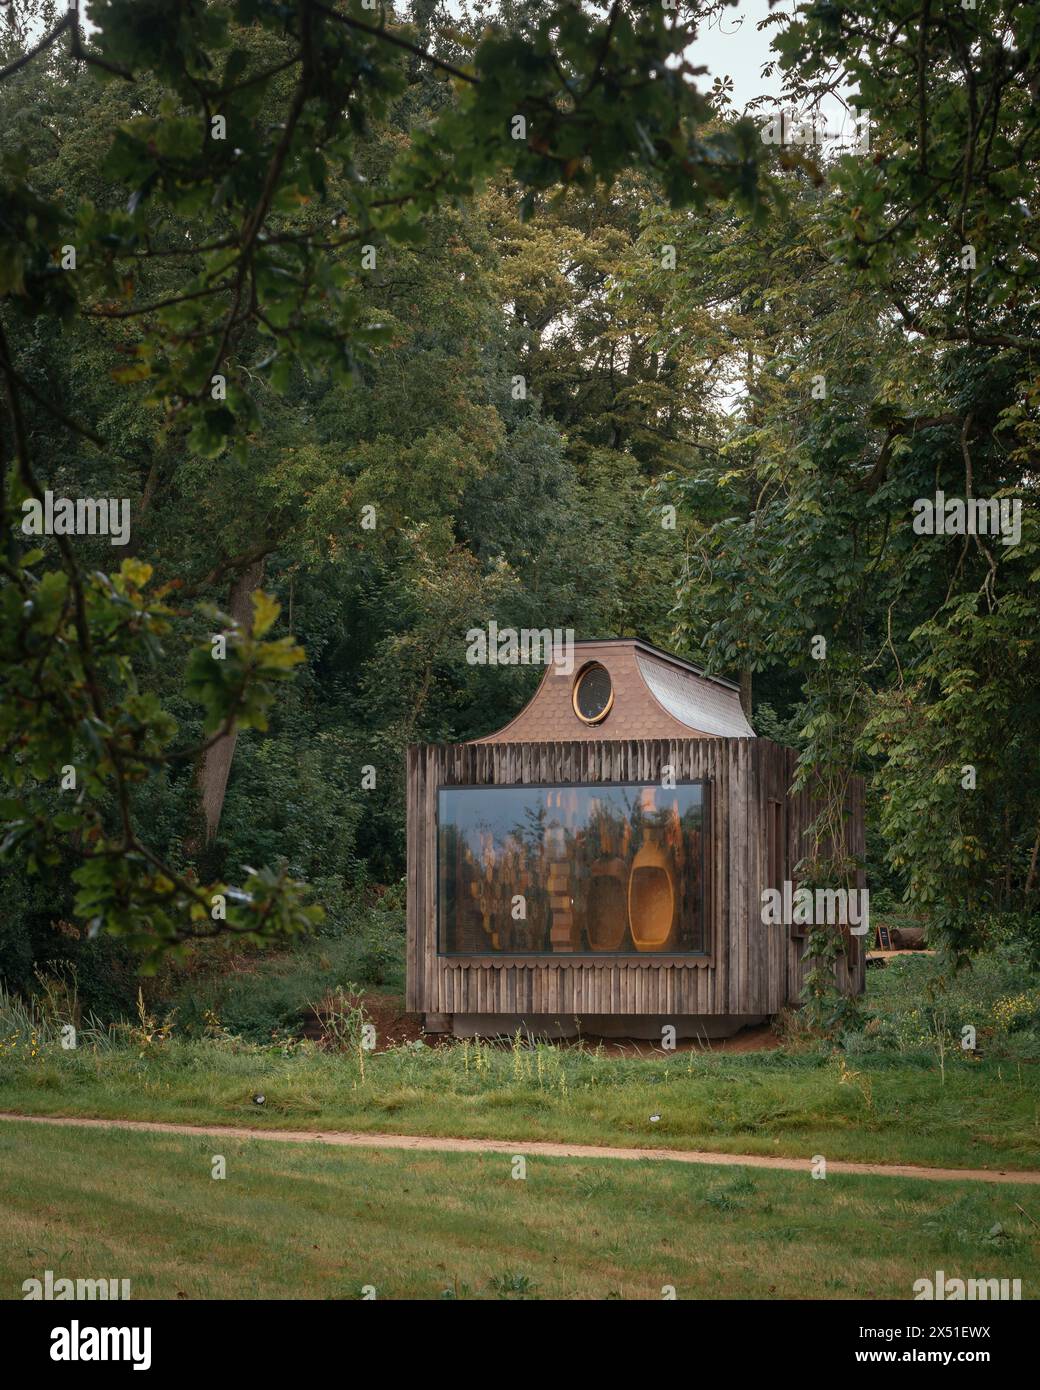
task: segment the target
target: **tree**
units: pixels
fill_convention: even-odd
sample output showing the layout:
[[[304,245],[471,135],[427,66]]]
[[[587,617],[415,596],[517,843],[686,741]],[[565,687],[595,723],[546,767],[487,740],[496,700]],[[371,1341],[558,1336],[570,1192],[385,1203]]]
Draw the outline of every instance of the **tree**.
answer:
[[[700,205],[717,196],[753,197],[757,148],[748,126],[705,132],[708,106],[683,55],[693,31],[659,6],[612,4],[604,15],[562,0],[508,31],[491,25],[463,61],[422,46],[409,26],[377,21],[359,4],[129,0],[94,0],[88,42],[76,7],[28,47],[19,34],[0,76],[17,101],[42,63],[128,85],[134,114],[114,124],[100,198],[40,191],[24,154],[5,153],[0,181],[0,368],[8,401],[0,506],[9,543],[3,564],[0,741],[6,780],[4,854],[21,854],[31,868],[56,864],[63,836],[80,858],[76,910],[96,931],[106,927],[153,949],[199,933],[301,931],[316,915],[283,869],[251,871],[242,889],[197,881],[155,853],[134,809],[149,778],[227,745],[236,728],[264,727],[277,685],[303,658],[290,636],[269,637],[279,606],[252,584],[265,547],[228,548],[203,579],[251,589],[251,623],[217,612],[204,615],[217,634],[200,642],[199,619],[176,604],[187,576],[152,585],[153,567],[131,557],[115,575],[86,571],[69,536],[53,536],[59,567],[50,569],[50,543],[26,551],[13,527],[24,504],[46,502],[38,439],[56,424],[79,441],[107,447],[94,422],[56,406],[23,365],[32,341],[95,321],[121,330],[96,344],[128,391],[143,383],[165,440],[181,439],[190,454],[248,470],[258,411],[255,382],[291,391],[296,370],[350,381],[391,333],[373,318],[364,286],[390,248],[420,241],[436,208],[473,195],[484,178],[503,166],[524,192],[523,207],[560,181],[592,191],[636,164],[654,176],[671,202]],[[392,166],[364,180],[367,135],[404,90],[417,61],[456,85],[438,116],[413,134]],[[174,721],[143,673],[149,660],[184,670],[184,692],[205,710],[203,743],[176,747]],[[167,461],[150,459],[138,509],[147,518],[159,487],[177,487],[180,449],[171,443]],[[64,810],[54,814],[55,781],[63,768],[76,778]]]
[[[979,945],[993,912],[1035,915],[1040,775],[1035,753],[1037,710],[1035,470],[1037,313],[1036,234],[1023,210],[1037,204],[1040,126],[1028,90],[1040,67],[1036,38],[1023,8],[1007,5],[986,13],[900,2],[876,6],[807,4],[776,39],[795,105],[845,83],[857,108],[870,112],[871,150],[832,158],[781,156],[770,213],[756,223],[722,207],[697,226],[666,210],[647,214],[646,241],[677,243],[677,270],[653,272],[653,292],[668,294],[658,341],[685,374],[727,374],[740,404],[721,421],[722,446],[696,477],[680,480],[691,542],[680,632],[717,667],[747,661],[769,679],[777,668],[801,672],[801,777],[828,788],[827,804],[800,873],[852,874],[855,866],[842,846],[844,787],[854,769],[871,774],[891,869],[910,900],[958,953]],[[923,534],[914,521],[936,494],[1021,506],[1021,536]]]

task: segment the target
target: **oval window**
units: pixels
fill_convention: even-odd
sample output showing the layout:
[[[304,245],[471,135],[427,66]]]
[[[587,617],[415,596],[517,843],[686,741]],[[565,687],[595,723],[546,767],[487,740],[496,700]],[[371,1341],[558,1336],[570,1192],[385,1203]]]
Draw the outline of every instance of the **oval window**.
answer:
[[[577,717],[587,724],[594,724],[603,720],[610,711],[613,701],[613,689],[611,680],[607,671],[602,665],[594,664],[585,668],[576,679],[573,692],[573,706]]]

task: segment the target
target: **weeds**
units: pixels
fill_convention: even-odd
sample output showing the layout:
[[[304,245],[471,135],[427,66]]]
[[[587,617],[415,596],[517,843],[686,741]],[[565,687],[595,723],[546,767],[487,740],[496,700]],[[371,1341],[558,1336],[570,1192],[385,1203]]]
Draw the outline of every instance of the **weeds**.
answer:
[[[143,1058],[165,1048],[173,1035],[176,1010],[169,1011],[161,1021],[146,1007],[142,989],[139,988],[137,1002],[137,1023],[127,1021],[114,1025],[111,1032],[117,1035],[122,1034],[130,1047],[137,1050],[139,1057]]]
[[[10,993],[0,982],[0,1056],[12,1054],[20,1047],[30,1044],[35,1056],[37,1048],[50,1044],[54,1039],[53,1030],[43,1016],[34,999],[26,1000]]]
[[[536,1297],[535,1291],[538,1286],[534,1281],[519,1271],[507,1271],[500,1275],[494,1276],[488,1281],[489,1285],[500,1299],[516,1298],[523,1299],[528,1299]]]
[[[370,1033],[363,1002],[363,991],[355,984],[351,983],[328,991],[322,1000],[311,1008],[321,1027],[319,1046],[322,1050],[344,1053],[356,1058],[361,1082],[366,1082],[365,1056],[372,1048],[375,1035]]]
[[[78,995],[78,980],[75,964],[66,960],[56,960],[49,963],[51,973],[44,973],[38,966],[33,971],[39,986],[37,1002],[40,1013],[59,1030],[68,1023],[77,1028],[80,1022],[80,1011]]]
[[[859,1090],[863,1098],[866,1110],[872,1114],[874,1109],[873,1094],[873,1084],[871,1078],[858,1071],[849,1068],[844,1055],[838,1053],[835,1058],[836,1062],[839,1085],[850,1085]]]

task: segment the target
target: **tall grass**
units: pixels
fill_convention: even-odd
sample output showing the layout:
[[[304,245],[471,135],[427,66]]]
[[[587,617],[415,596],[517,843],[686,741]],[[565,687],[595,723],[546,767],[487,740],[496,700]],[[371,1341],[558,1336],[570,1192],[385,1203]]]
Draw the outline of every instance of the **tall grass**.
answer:
[[[54,1029],[34,998],[26,999],[11,993],[0,980],[0,1055],[10,1052],[22,1045],[38,1046],[50,1045],[57,1039]]]
[[[51,1048],[68,1049],[82,1045],[100,1048],[115,1044],[116,1039],[111,1029],[101,1024],[93,1014],[81,1016],[75,967],[69,962],[51,963],[51,973],[36,972],[39,987],[37,993],[27,997],[13,994],[0,979],[0,1058],[19,1054],[35,1058]]]
[[[227,1037],[186,1040],[175,1035],[149,1049],[118,1038],[63,1051],[58,1043],[0,1056],[0,1110],[176,1122],[436,1135],[719,1150],[804,1157],[814,1154],[886,1163],[909,1162],[964,1167],[1034,1168],[1040,1145],[1040,1071],[1025,1064],[947,1057],[944,1085],[934,1055],[883,1054],[849,1064],[839,1051],[830,1056],[808,1053],[686,1054],[637,1058],[617,1057],[589,1047],[568,1048],[473,1040],[435,1047],[407,1042],[371,1052],[349,1045],[342,1051],[324,1051],[318,1041],[304,1040],[291,1051]],[[266,1097],[261,1109],[252,1100],[260,1092]]]
[[[299,1026],[251,1037],[212,1007],[201,1007],[185,1029],[183,1015],[138,998],[137,1017],[104,1028],[79,1014],[74,976],[42,986],[34,999],[18,999],[0,986],[0,1109],[110,1117],[455,1135],[719,1149],[941,1164],[1035,1166],[1040,1144],[1040,1072],[1032,1012],[1039,979],[1009,951],[950,981],[937,958],[902,958],[868,979],[868,1023],[840,1049],[805,1036],[767,1053],[649,1051],[623,1057],[586,1042],[561,1047],[535,1041],[521,1033],[499,1040],[471,1039],[432,1046],[422,1039],[390,1044],[372,1032],[364,994],[345,971],[345,960],[304,976],[315,988],[301,999],[297,978],[292,1009],[320,1025],[318,1037],[305,1037]],[[924,1007],[951,1030],[975,1021],[981,1045],[973,1053],[919,1022]],[[77,1029],[72,1050],[62,1034],[70,1023]],[[267,1099],[261,1111],[251,1098],[261,1091]],[[235,981],[240,995],[256,976]]]

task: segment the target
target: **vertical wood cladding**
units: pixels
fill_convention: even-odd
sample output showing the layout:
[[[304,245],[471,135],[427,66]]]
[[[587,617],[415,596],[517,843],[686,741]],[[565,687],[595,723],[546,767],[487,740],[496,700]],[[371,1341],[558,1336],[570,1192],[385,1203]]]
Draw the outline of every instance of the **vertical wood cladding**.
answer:
[[[797,755],[763,738],[683,738],[671,739],[613,739],[425,745],[407,750],[407,839],[408,871],[407,1008],[437,1014],[594,1015],[770,1015],[799,999],[806,968],[803,939],[792,938],[788,926],[761,923],[761,891],[770,885],[768,850],[769,801],[780,801],[785,811],[785,878],[805,852],[801,838],[818,810],[808,792],[789,793]],[[551,785],[658,782],[669,765],[677,782],[704,781],[708,789],[705,901],[706,955],[507,957],[485,954],[462,958],[437,955],[437,790],[442,786]],[[858,993],[865,987],[864,941],[852,937],[849,963],[837,967],[840,986]],[[851,849],[862,856],[865,844],[862,781],[854,778],[850,809]]]

